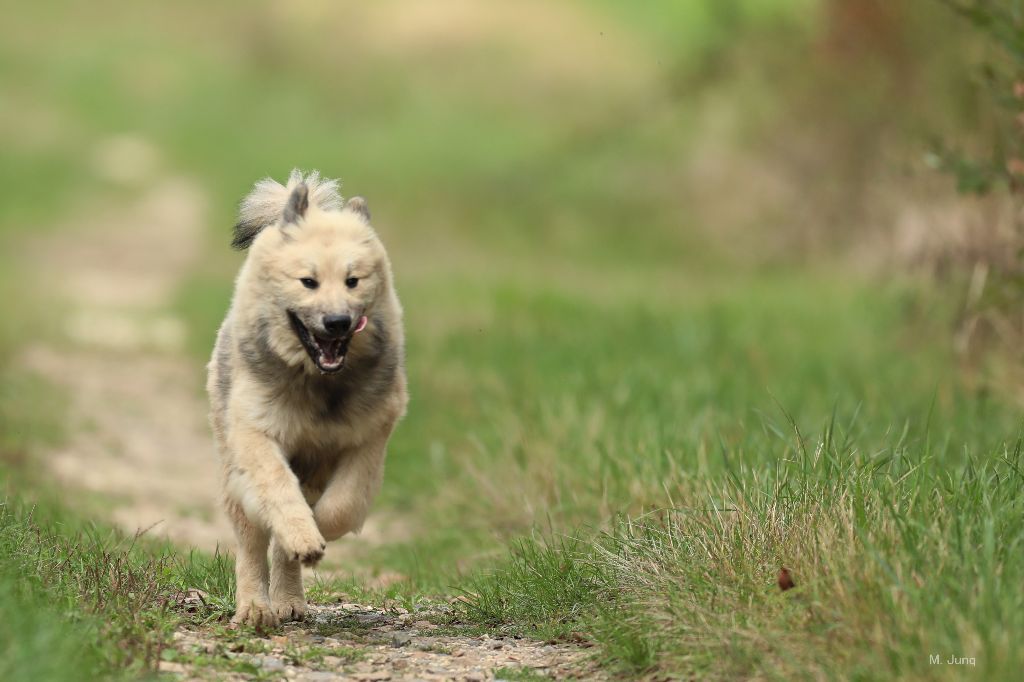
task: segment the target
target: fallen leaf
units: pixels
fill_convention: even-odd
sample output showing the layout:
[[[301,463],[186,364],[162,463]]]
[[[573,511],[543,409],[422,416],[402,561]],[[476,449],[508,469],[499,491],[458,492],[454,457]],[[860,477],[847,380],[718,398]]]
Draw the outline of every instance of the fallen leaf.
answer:
[[[790,572],[786,567],[782,567],[778,575],[778,583],[779,587],[782,591],[786,591],[795,587],[795,583]]]

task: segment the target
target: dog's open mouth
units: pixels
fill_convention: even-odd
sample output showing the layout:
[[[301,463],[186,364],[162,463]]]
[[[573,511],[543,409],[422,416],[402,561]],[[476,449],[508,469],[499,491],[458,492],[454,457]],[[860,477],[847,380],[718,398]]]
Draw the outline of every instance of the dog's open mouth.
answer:
[[[290,321],[295,332],[312,361],[321,372],[328,374],[338,372],[343,368],[349,344],[353,336],[364,329],[368,321],[366,316],[362,316],[352,331],[342,337],[331,337],[319,336],[308,329],[294,312],[288,311]]]

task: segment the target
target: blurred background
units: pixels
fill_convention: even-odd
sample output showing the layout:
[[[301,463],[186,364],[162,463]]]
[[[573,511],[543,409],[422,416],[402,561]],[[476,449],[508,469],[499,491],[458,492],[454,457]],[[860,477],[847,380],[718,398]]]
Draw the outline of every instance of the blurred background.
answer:
[[[827,254],[852,253],[872,264],[922,255],[952,227],[922,225],[948,218],[951,185],[920,166],[935,138],[960,144],[989,131],[991,102],[978,77],[995,43],[940,1],[798,0],[650,2],[627,8],[616,2],[518,3],[515,9],[496,3],[443,0],[435,2],[221,4],[217,9],[185,3],[169,7],[49,2],[14,12],[4,31],[4,225],[50,224],[85,200],[151,182],[154,173],[184,173],[195,179],[210,201],[209,230],[231,222],[234,201],[261,175],[279,176],[292,166],[319,167],[373,198],[396,249],[424,255],[418,267],[476,273],[482,255],[494,277],[526,260],[562,274],[576,262],[642,263],[654,276],[688,270],[805,265]]]
[[[1024,82],[1016,79],[1024,52],[1019,4],[1009,0],[647,0],[481,1],[66,2],[51,0],[8,7],[0,30],[0,451],[8,490],[25,496],[56,481],[65,502],[133,530],[152,526],[182,544],[211,549],[231,537],[216,510],[216,464],[205,421],[204,368],[243,256],[228,249],[237,202],[262,176],[283,180],[294,166],[341,178],[343,195],[365,195],[392,259],[406,312],[412,403],[392,443],[385,489],[368,531],[331,556],[329,565],[387,584],[441,585],[500,553],[505,541],[541,523],[564,529],[666,504],[688,482],[731,472],[730,463],[769,468],[781,457],[772,435],[829,419],[848,420],[866,450],[935,418],[947,431],[938,461],[959,461],[963,448],[993,445],[1012,429],[1021,393],[1020,148]]]

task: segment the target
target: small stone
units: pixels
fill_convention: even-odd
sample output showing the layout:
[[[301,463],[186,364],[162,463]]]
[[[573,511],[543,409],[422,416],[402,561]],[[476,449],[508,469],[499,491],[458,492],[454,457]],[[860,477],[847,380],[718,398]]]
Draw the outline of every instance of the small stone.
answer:
[[[300,679],[304,682],[328,682],[339,679],[337,675],[330,672],[317,671],[313,672],[306,672]]]
[[[439,627],[429,621],[423,620],[419,620],[412,623],[413,627],[424,629],[436,629]]]
[[[356,614],[357,621],[361,624],[372,624],[381,621],[384,617],[382,614],[374,612],[370,612],[366,613],[360,613]]]
[[[260,663],[261,668],[270,671],[282,671],[286,668],[284,662],[279,658],[267,656],[269,657],[263,657]]]
[[[395,632],[391,638],[391,646],[398,648],[408,645],[412,640],[412,636],[405,632]]]

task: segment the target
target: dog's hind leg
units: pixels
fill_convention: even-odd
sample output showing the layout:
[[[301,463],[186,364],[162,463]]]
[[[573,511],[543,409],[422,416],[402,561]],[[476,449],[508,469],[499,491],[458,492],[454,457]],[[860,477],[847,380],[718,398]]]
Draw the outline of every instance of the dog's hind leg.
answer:
[[[269,541],[269,533],[252,522],[241,507],[229,499],[227,505],[228,516],[233,523],[238,544],[236,559],[236,612],[231,622],[251,625],[260,628],[277,626],[280,622],[272,609],[268,591],[268,583],[269,573],[267,559],[267,552]]]
[[[301,573],[302,568],[300,562],[290,557],[288,553],[276,539],[273,543],[270,585],[270,598],[273,610],[281,621],[301,620],[305,617],[306,608]]]

